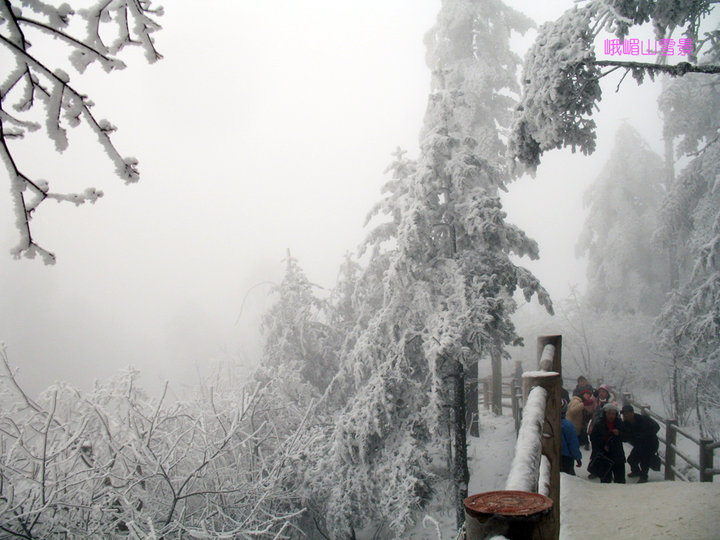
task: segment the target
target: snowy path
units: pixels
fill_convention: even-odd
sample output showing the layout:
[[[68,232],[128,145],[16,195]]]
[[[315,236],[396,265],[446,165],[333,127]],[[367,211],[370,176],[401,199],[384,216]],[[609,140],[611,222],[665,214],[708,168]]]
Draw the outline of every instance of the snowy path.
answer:
[[[561,479],[561,540],[616,540],[675,539],[710,540],[720,538],[720,483],[652,482],[638,485],[632,480],[627,484],[601,484],[562,474]]]
[[[610,538],[616,540],[672,539],[715,540],[720,538],[720,483],[665,482],[662,472],[650,471],[649,482],[645,484],[637,484],[637,480],[628,478],[626,484],[601,484],[598,479],[588,481],[586,468],[590,452],[583,450],[583,467],[576,470],[578,477],[561,474],[561,540],[606,540]],[[626,444],[625,451],[628,456],[632,447]]]

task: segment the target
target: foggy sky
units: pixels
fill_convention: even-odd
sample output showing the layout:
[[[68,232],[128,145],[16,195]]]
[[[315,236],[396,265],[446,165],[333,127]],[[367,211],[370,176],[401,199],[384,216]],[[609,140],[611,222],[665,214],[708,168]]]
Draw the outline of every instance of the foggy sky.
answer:
[[[54,191],[71,191],[93,185],[106,193],[95,205],[42,204],[32,224],[35,238],[59,257],[55,266],[46,267],[38,260],[12,260],[8,253],[16,241],[6,190],[0,196],[3,211],[0,239],[0,341],[4,341],[22,382],[34,393],[60,379],[84,387],[130,364],[140,369],[151,388],[166,379],[180,383],[192,381],[197,370],[206,372],[215,361],[250,364],[257,358],[259,314],[267,307],[269,286],[256,284],[279,280],[287,247],[313,282],[330,289],[345,251],[353,251],[363,237],[364,215],[378,199],[392,152],[400,145],[415,158],[431,78],[424,59],[423,35],[433,24],[440,4],[438,0],[390,0],[355,3],[328,1],[266,3],[228,0],[203,3],[176,0],[167,8],[155,43],[165,59],[149,66],[138,51],[126,56],[127,70],[108,75],[95,68],[84,77],[71,72],[71,81],[96,102],[95,113],[119,126],[113,139],[120,152],[140,159],[141,183],[125,187],[95,141],[82,127],[70,131],[70,148],[60,157],[41,132],[12,147],[25,171],[48,179]],[[574,248],[582,223],[582,194],[602,168],[621,118],[630,121],[658,152],[661,147],[661,125],[655,110],[657,87],[626,81],[619,94],[613,94],[617,79],[608,82],[598,121],[598,153],[588,157],[558,151],[547,153],[536,177],[517,180],[503,199],[510,219],[540,243],[542,261],[526,262],[556,299],[566,295],[570,285],[584,283],[584,261],[575,259]],[[534,3],[517,1],[510,4],[539,21],[557,17],[571,2]],[[523,56],[533,34],[516,42]],[[40,43],[36,47],[58,47],[57,42]]]

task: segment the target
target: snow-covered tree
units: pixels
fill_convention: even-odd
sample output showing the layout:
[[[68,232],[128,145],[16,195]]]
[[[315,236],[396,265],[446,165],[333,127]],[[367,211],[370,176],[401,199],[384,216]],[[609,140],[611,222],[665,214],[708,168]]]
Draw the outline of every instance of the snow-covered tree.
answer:
[[[632,313],[640,312],[653,316],[658,313],[669,286],[668,265],[665,253],[652,239],[658,224],[658,216],[665,189],[665,166],[662,158],[652,151],[638,133],[627,124],[622,124],[616,134],[615,144],[609,159],[599,176],[585,193],[584,202],[589,211],[577,247],[578,254],[588,254],[588,283],[585,301],[599,311]]]
[[[504,172],[506,168],[506,140],[512,124],[513,115],[520,89],[516,75],[522,61],[509,45],[512,32],[523,34],[534,25],[532,20],[498,0],[457,0],[443,2],[435,26],[425,35],[426,63],[430,69],[453,67],[445,76],[445,86],[463,93],[464,114],[457,119],[464,133],[473,137],[478,143],[476,154]]]
[[[691,158],[671,185],[664,200],[658,236],[673,256],[675,288],[656,324],[656,330],[665,354],[672,366],[672,393],[673,411],[680,417],[686,417],[690,411],[694,411],[702,431],[716,435],[720,432],[720,352],[720,156],[720,81],[694,75],[672,82],[661,95],[660,105],[665,121],[665,136],[676,142],[674,149],[678,156]],[[720,55],[716,53],[707,60],[716,62]]]
[[[385,188],[387,195],[376,209],[387,221],[376,226],[369,235],[371,258],[368,269],[382,268],[382,302],[357,329],[352,348],[345,354],[340,378],[352,387],[355,396],[337,417],[328,453],[319,466],[322,488],[329,489],[327,518],[329,530],[336,536],[352,536],[352,530],[370,521],[384,522],[399,536],[417,508],[421,507],[440,480],[452,478],[459,508],[468,489],[464,405],[465,371],[482,351],[519,342],[509,317],[516,307],[512,298],[515,289],[521,289],[528,299],[535,294],[549,308],[549,299],[532,274],[511,262],[510,255],[537,257],[537,245],[515,227],[506,223],[497,191],[504,182],[503,172],[478,155],[479,143],[472,135],[466,134],[459,120],[468,112],[461,93],[447,88],[444,81],[452,78],[452,69],[444,68],[436,74],[436,88],[430,98],[418,161],[408,161],[400,151],[390,169],[394,175]],[[452,456],[447,455],[446,440],[452,439]]]
[[[462,94],[463,113],[456,118],[461,133],[474,138],[477,143],[474,154],[490,163],[502,180],[498,185],[500,189],[509,176],[506,158],[506,143],[519,90],[517,72],[520,66],[520,58],[510,49],[511,32],[524,33],[533,25],[531,20],[500,1],[457,0],[443,3],[435,25],[425,36],[427,50],[426,61],[430,69],[444,69],[443,83],[446,88]],[[497,347],[489,347],[483,352],[492,358],[493,398],[493,409],[496,414],[501,413],[501,350]],[[468,419],[477,418],[477,397],[478,357],[468,364],[468,378],[473,382],[467,387]],[[471,423],[471,434],[477,435],[477,423]]]
[[[136,182],[139,177],[136,158],[122,156],[115,147],[109,135],[116,129],[108,120],[96,118],[92,111],[92,100],[71,82],[68,73],[55,64],[53,57],[31,48],[31,40],[50,37],[67,49],[70,63],[77,72],[83,73],[90,64],[97,63],[107,72],[126,67],[118,55],[127,46],[138,46],[144,49],[147,60],[152,63],[162,57],[155,48],[152,34],[160,28],[155,18],[163,13],[161,7],[154,8],[150,0],[98,0],[76,10],[67,3],[57,6],[38,0],[6,0],[0,3],[0,57],[6,73],[0,85],[0,157],[7,173],[20,239],[12,252],[15,257],[24,256],[30,258],[40,255],[46,264],[54,262],[55,256],[40,246],[32,236],[30,221],[39,204],[48,199],[71,202],[77,205],[96,201],[103,193],[95,188],[88,188],[81,193],[64,193],[52,191],[47,180],[29,177],[14,156],[12,139],[22,138],[26,132],[41,129],[35,109],[44,106],[44,129],[60,153],[69,145],[67,129],[84,123],[95,133],[102,148],[113,162],[118,175],[127,183]]]
[[[281,283],[274,290],[277,300],[264,316],[262,326],[264,338],[263,368],[269,371],[281,371],[283,376],[295,378],[299,384],[291,391],[298,392],[297,398],[308,392],[316,394],[323,392],[337,372],[337,363],[338,335],[328,323],[329,306],[327,302],[318,298],[313,291],[317,286],[309,281],[297,261],[288,251],[285,261],[286,271]]]
[[[63,383],[48,388],[37,400],[30,399],[17,382],[4,349],[0,348],[0,536],[7,538],[108,538],[112,537],[279,538],[295,527],[303,510],[295,493],[286,489],[284,480],[301,440],[297,432],[282,432],[275,423],[278,405],[264,398],[264,386],[252,383],[239,387],[210,388],[202,398],[174,400],[166,392],[158,399],[152,399],[137,387],[137,372],[129,371],[85,393]],[[260,441],[274,450],[255,453]]]
[[[567,146],[589,155],[595,148],[595,123],[592,117],[601,99],[600,79],[619,68],[631,73],[638,82],[661,73],[677,76],[693,73],[720,74],[720,64],[701,62],[705,50],[717,49],[719,43],[717,27],[706,28],[715,7],[714,2],[705,1],[623,0],[591,0],[578,2],[557,20],[543,25],[526,58],[523,76],[523,93],[513,129],[511,154],[530,169],[535,169],[544,151]],[[686,57],[688,61],[671,65],[659,60],[666,58],[660,55],[655,63],[629,62],[612,59],[598,60],[595,53],[598,36],[605,31],[611,32],[619,40],[626,38],[630,28],[651,21],[658,41],[674,38],[685,41],[692,49]]]

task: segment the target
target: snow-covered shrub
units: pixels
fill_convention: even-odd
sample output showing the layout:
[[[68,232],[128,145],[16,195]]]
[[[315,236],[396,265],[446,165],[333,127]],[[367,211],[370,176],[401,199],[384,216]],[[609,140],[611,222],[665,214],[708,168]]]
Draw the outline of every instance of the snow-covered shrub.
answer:
[[[86,393],[62,383],[48,388],[37,401],[30,399],[16,383],[3,349],[0,412],[0,529],[10,535],[29,538],[58,536],[93,537],[128,534],[149,538],[173,535],[197,537],[273,537],[290,528],[302,511],[296,496],[281,485],[288,455],[297,450],[297,437],[274,426],[275,404],[266,399],[264,386],[257,384],[243,388],[208,390],[202,398],[171,402],[166,393],[159,399],[151,399],[136,387],[137,372],[128,371]]]

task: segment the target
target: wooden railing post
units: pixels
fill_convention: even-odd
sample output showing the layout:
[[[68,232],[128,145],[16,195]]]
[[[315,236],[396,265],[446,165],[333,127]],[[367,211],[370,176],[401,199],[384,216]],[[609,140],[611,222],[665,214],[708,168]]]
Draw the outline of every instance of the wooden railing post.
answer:
[[[699,448],[699,465],[700,473],[699,477],[701,482],[713,482],[713,473],[708,471],[713,470],[714,458],[714,453],[712,448],[708,448],[714,441],[708,438],[701,438]]]
[[[552,361],[552,365],[546,367],[547,371],[554,371],[560,375],[560,383],[562,387],[562,366],[561,359],[562,339],[562,335],[551,335],[547,336],[540,336],[537,340],[537,361],[539,370],[544,368],[540,366],[541,356],[545,346],[549,344],[554,346],[555,350]]]
[[[521,384],[520,380],[514,378],[511,383],[511,396],[512,414],[514,422],[516,435],[518,433],[520,426],[520,401],[522,394]]]
[[[666,431],[665,438],[666,442],[665,449],[665,474],[664,476],[665,480],[675,480],[675,472],[674,470],[676,462],[675,457],[676,457],[674,448],[676,444],[676,439],[677,433],[675,429],[677,425],[677,419],[668,419],[666,423]]]
[[[500,416],[502,413],[502,357],[500,352],[492,347],[490,352],[492,368],[491,385],[492,389],[491,396],[492,410],[493,414]]]

